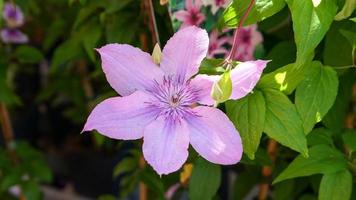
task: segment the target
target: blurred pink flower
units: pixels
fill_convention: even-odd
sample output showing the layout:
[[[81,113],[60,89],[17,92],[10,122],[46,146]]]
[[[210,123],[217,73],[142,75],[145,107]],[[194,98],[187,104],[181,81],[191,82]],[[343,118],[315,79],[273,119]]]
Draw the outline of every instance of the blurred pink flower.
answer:
[[[26,35],[19,30],[17,29],[11,29],[5,28],[0,31],[0,35],[1,39],[4,43],[8,43],[21,44],[26,43],[28,42],[28,38],[27,35]]]
[[[181,28],[186,28],[184,27],[195,25],[195,26],[199,26],[205,19],[205,17],[200,11],[202,4],[201,0],[186,0],[185,2],[185,6],[186,10],[182,10],[175,12],[175,15],[176,19],[182,22]]]
[[[209,43],[208,58],[215,58],[213,57],[217,55],[221,55],[225,56],[228,52],[228,51],[223,45],[228,43],[231,39],[231,36],[226,36],[226,35],[219,37],[219,32],[215,30],[213,30],[210,34],[209,39]]]
[[[219,76],[196,75],[192,78],[198,71],[201,62],[207,54],[208,48],[208,36],[206,31],[194,26],[191,26],[180,30],[168,41],[162,52],[162,59],[159,65],[155,64],[151,56],[137,48],[123,44],[109,44],[97,50],[101,56],[103,70],[109,83],[122,97],[115,97],[107,99],[96,106],[89,116],[83,130],[88,131],[95,129],[105,136],[116,139],[132,140],[144,137],[143,148],[143,154],[145,159],[158,174],[168,174],[181,168],[188,156],[189,143],[203,157],[213,163],[228,165],[237,163],[242,157],[242,146],[240,136],[232,123],[221,110],[205,105],[213,105],[214,101],[210,95],[212,86]],[[244,62],[230,72],[234,90],[231,96],[232,99],[241,98],[251,92],[266,65],[266,61]]]
[[[240,29],[238,37],[238,45],[236,53],[234,56],[234,59],[241,61],[253,60],[254,58],[254,53],[257,45],[261,43],[263,40],[262,34],[257,30],[257,25],[255,24],[253,25],[247,26]],[[232,44],[234,40],[230,40],[230,44]]]
[[[23,25],[24,23],[24,17],[22,12],[19,6],[13,4],[8,2],[9,3],[5,3],[2,14],[9,28],[17,28]]]
[[[214,15],[220,8],[225,8],[230,4],[231,0],[202,0],[204,5],[206,6],[211,5],[211,11]]]

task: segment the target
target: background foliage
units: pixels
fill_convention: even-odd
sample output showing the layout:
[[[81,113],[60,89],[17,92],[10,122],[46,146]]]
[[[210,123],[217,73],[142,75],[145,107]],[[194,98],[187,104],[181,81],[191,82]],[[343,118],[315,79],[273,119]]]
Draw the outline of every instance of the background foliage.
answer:
[[[49,0],[45,2],[38,0],[15,0],[27,16],[23,31],[30,36],[30,43],[21,45],[0,44],[0,102],[10,110],[16,138],[9,148],[0,148],[0,199],[11,198],[8,193],[10,186],[20,186],[23,196],[30,200],[41,199],[40,184],[46,183],[59,188],[60,182],[75,182],[76,189],[86,195],[111,200],[114,196],[135,198],[139,181],[148,187],[148,199],[164,199],[165,192],[174,184],[180,186],[173,198],[188,197],[192,199],[242,199],[247,196],[263,196],[262,191],[267,191],[266,197],[270,199],[308,199],[333,200],[356,199],[356,143],[355,118],[356,94],[355,90],[356,74],[355,66],[356,30],[354,9],[356,4],[355,0],[257,0],[244,25],[257,23],[264,37],[263,47],[256,54],[256,58],[271,60],[253,93],[238,101],[228,101],[218,107],[228,114],[243,139],[244,156],[240,164],[233,166],[218,166],[205,161],[192,150],[188,162],[193,164],[192,171],[188,166],[168,176],[158,177],[149,166],[142,164],[141,141],[127,142],[109,140],[95,133],[80,135],[81,128],[92,107],[105,98],[116,95],[106,82],[100,66],[100,61],[94,49],[108,43],[128,43],[150,52],[154,46],[153,39],[147,20],[149,13],[142,0]],[[220,28],[235,28],[250,2],[245,0],[235,0],[223,11],[217,23],[208,26]],[[162,45],[174,33],[167,6],[161,6],[158,1],[153,1],[160,37]],[[88,180],[93,173],[98,175],[110,173],[109,177],[104,175],[110,187],[95,192],[95,184],[89,180],[87,188],[81,188],[80,184]],[[206,59],[201,66],[201,73],[220,74],[216,59]],[[79,165],[72,173],[58,168],[58,160],[63,161],[68,168],[74,162]],[[79,178],[71,175],[89,166],[98,167]],[[11,153],[15,152],[18,161],[13,163]],[[0,9],[4,1],[0,0]],[[72,160],[73,155],[79,155]],[[1,26],[5,25],[1,19]]]

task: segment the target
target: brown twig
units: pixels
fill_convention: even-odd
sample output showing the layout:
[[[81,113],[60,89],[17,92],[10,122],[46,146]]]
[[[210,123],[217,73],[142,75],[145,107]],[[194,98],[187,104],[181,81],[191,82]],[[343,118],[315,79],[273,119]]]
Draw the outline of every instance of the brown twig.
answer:
[[[270,177],[272,173],[272,166],[264,166],[262,169],[262,174],[264,178],[264,182],[260,184],[260,188],[258,196],[258,200],[266,200],[268,196],[269,186],[270,186],[269,181]],[[269,139],[267,149],[268,154],[273,164],[275,162],[277,155],[278,144],[275,140],[271,139]]]
[[[251,1],[247,9],[244,14],[241,18],[235,31],[233,40],[233,44],[230,52],[226,60],[228,61],[232,59],[236,53],[236,51],[238,46],[239,38],[238,40],[240,30],[243,26],[244,21],[247,19],[248,15],[250,12],[252,8],[255,3],[255,0],[251,0]]]
[[[154,9],[152,2],[152,0],[144,0],[143,3],[143,12],[146,17],[148,26],[151,33],[153,46],[157,43],[160,45],[160,40],[157,25],[155,16]]]
[[[147,195],[148,197],[148,190],[145,184],[141,181],[139,184],[139,191],[140,197],[139,195],[140,200],[146,200],[148,199]],[[144,169],[144,168],[146,164],[146,163],[143,156],[141,154],[140,158],[139,163],[140,168],[143,169]]]
[[[6,105],[2,103],[0,103],[0,120],[2,129],[2,133],[7,149],[11,149],[11,145],[14,139],[14,135],[13,132],[9,115]]]

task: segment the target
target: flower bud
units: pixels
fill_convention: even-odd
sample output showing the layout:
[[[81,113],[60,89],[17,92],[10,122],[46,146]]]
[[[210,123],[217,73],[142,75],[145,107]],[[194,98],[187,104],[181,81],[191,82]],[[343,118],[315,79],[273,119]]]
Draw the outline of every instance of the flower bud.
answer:
[[[158,43],[157,42],[153,50],[152,54],[153,62],[158,65],[159,65],[161,61],[162,53],[161,49]]]
[[[229,99],[232,93],[232,83],[230,75],[230,71],[225,71],[221,76],[219,80],[214,83],[212,89],[211,93],[211,97],[218,103],[221,103]]]

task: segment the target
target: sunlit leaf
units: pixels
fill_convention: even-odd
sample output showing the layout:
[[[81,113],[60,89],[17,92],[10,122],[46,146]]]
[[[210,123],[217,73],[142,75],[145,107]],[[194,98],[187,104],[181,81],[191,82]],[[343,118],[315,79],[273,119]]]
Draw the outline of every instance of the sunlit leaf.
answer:
[[[248,16],[245,22],[245,25],[252,24],[263,20],[273,15],[282,9],[285,5],[285,1],[283,0],[256,0],[255,4]],[[239,22],[239,21],[245,12],[250,2],[251,1],[241,0],[234,0],[232,4],[225,10],[221,18],[219,23],[221,27],[225,26],[232,27],[236,27]]]
[[[297,60],[296,62],[298,66],[304,64],[307,57],[309,57],[313,52],[316,47],[320,42],[329,28],[333,20],[337,10],[337,6],[334,0],[325,0],[321,1],[317,7],[314,7],[312,1],[308,0],[307,1],[293,0],[287,0],[288,5],[292,14],[293,26],[294,33],[295,37],[295,41],[297,46]]]

